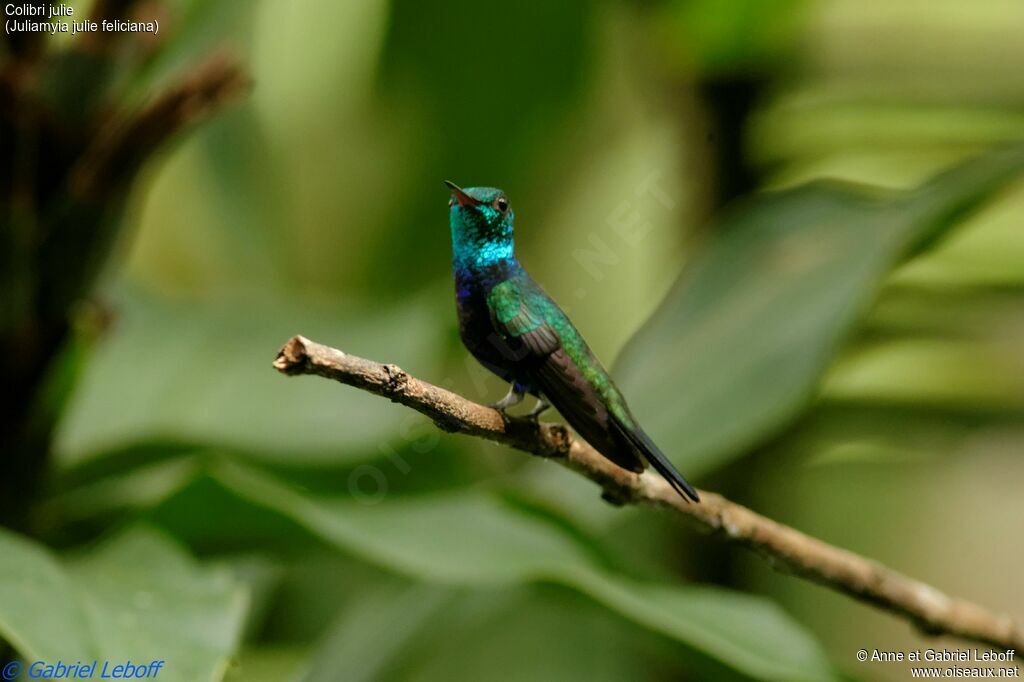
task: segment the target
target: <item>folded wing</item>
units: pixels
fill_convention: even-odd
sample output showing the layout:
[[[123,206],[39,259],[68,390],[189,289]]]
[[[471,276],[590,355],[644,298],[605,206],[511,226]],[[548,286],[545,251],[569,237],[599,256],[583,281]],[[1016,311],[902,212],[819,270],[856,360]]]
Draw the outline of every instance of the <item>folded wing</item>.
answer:
[[[588,379],[563,346],[561,338],[545,317],[537,302],[531,304],[523,285],[512,279],[495,287],[487,298],[493,325],[514,358],[521,382],[544,396],[582,437],[603,455],[621,467],[638,473],[644,470],[643,461],[638,457],[635,445],[621,432],[596,388]]]

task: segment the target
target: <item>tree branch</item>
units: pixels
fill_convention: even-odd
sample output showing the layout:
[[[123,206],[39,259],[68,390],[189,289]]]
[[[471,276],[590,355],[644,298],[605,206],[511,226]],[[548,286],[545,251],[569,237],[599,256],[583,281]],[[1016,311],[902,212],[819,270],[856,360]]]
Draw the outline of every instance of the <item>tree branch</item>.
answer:
[[[213,53],[188,73],[182,80],[167,88],[141,110],[112,118],[97,133],[93,143],[70,172],[70,186],[75,196],[88,198],[101,193],[119,191],[124,183],[131,180],[142,165],[157,148],[180,131],[203,120],[246,91],[250,85],[249,79],[233,54],[224,51]]]
[[[1007,615],[993,613],[973,603],[950,597],[931,586],[898,573],[874,561],[823,542],[753,512],[714,493],[701,491],[701,504],[688,503],[660,477],[653,473],[635,474],[613,465],[583,440],[572,436],[566,426],[504,420],[499,412],[411,376],[396,365],[375,363],[297,336],[283,346],[273,366],[286,375],[313,374],[372,392],[423,413],[443,430],[489,439],[560,463],[596,482],[604,489],[606,499],[619,504],[642,504],[670,509],[701,528],[759,553],[777,570],[789,572],[906,618],[927,634],[956,636],[1006,650],[1024,651],[1024,630]]]

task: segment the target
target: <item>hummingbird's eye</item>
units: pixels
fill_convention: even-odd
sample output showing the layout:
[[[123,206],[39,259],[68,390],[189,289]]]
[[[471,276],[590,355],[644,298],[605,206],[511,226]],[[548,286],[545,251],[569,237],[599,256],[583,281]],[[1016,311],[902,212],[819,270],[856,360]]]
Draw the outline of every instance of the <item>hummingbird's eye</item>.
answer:
[[[505,213],[508,209],[509,205],[507,198],[503,197],[499,197],[496,202],[496,207],[501,213]]]

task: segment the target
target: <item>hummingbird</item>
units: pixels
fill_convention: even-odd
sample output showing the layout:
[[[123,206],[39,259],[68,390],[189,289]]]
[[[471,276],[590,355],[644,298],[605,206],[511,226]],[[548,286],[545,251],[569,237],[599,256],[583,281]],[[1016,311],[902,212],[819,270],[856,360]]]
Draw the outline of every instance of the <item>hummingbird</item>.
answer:
[[[537,397],[537,405],[525,416],[534,419],[553,405],[579,435],[610,461],[631,472],[642,473],[647,462],[685,499],[699,502],[698,492],[689,484],[635,420],[623,396],[574,325],[556,303],[526,271],[514,255],[514,214],[507,195],[500,189],[485,187],[461,188],[450,181],[444,181],[451,192],[449,210],[457,309],[461,341],[483,366],[511,385],[507,395],[492,406],[508,418],[506,410],[522,401],[527,393]]]

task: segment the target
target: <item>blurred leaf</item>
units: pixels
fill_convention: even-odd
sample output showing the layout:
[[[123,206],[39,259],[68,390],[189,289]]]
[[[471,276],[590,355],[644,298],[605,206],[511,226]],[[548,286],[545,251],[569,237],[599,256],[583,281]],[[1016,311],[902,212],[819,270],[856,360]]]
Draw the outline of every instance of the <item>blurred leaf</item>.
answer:
[[[853,463],[866,463],[878,465],[909,464],[920,466],[951,466],[953,457],[963,462],[969,456],[1013,448],[1012,443],[1024,436],[1024,414],[1019,409],[996,412],[975,406],[959,410],[924,404],[909,406],[875,400],[867,402],[840,400],[828,396],[800,419],[799,425],[771,448],[769,459],[780,462],[783,454],[806,466],[832,466]]]
[[[321,643],[312,667],[302,679],[306,682],[330,682],[341,679],[351,682],[380,680],[383,670],[408,643],[420,633],[423,628],[437,619],[440,611],[450,606],[452,591],[429,585],[387,585],[365,594],[354,604],[349,605]]]
[[[578,593],[558,586],[521,586],[499,589],[459,590],[383,576],[383,584],[365,591],[343,609],[337,623],[322,641],[304,682],[319,680],[470,680],[483,679],[499,681],[550,679],[587,681],[633,679],[659,679],[660,668],[688,669],[689,659],[679,656],[679,647],[659,639],[657,646],[627,622]],[[636,660],[645,660],[644,671],[637,670]],[[718,679],[730,671],[717,667]]]
[[[484,493],[435,495],[371,505],[313,499],[297,493],[268,477],[237,465],[224,463],[216,468],[213,479],[233,496],[250,505],[274,511],[333,546],[394,571],[432,582],[488,587],[551,581],[576,590],[637,624],[680,642],[695,654],[758,679],[830,679],[833,671],[812,638],[773,604],[756,597],[705,587],[679,587],[638,582],[612,572],[559,524],[546,522],[538,513],[527,513]]]
[[[763,165],[795,159],[813,159],[842,152],[857,151],[886,155],[896,150],[938,153],[942,151],[955,152],[1024,137],[1024,114],[1016,110],[977,106],[939,106],[935,104],[852,101],[818,96],[805,98],[792,97],[773,103],[760,112],[752,124],[751,151]]]
[[[0,635],[27,658],[47,660],[69,659],[84,660],[92,654],[94,644],[88,630],[87,619],[78,603],[74,584],[61,566],[44,547],[4,530],[0,530],[0,556],[4,557],[0,565]]]
[[[382,571],[377,567],[316,543],[309,543],[299,551],[290,553],[288,561],[280,564],[278,578],[267,593],[266,609],[261,613],[254,613],[250,618],[251,631],[256,640],[249,643],[287,643],[302,644],[308,648],[337,625],[339,612],[357,603],[369,594],[376,594],[386,586],[410,584],[408,580]],[[271,543],[259,548],[263,551],[280,555]],[[218,489],[218,495],[225,497],[223,489]]]
[[[664,4],[657,16],[656,28],[662,35],[663,47],[668,58],[681,64],[689,70],[716,72],[766,70],[793,51],[794,37],[800,27],[806,0],[674,0]]]
[[[180,450],[159,448],[152,450],[146,448],[129,450],[124,461],[120,461],[120,455],[113,457],[114,462],[100,461],[106,466],[86,467],[83,472],[75,471],[73,476],[59,478],[53,485],[53,494],[40,505],[44,519],[64,527],[85,522],[105,524],[123,516],[147,509],[177,490],[196,475],[202,461],[199,455],[186,455]],[[136,455],[139,459],[132,461],[130,455]],[[126,471],[118,472],[117,467],[123,467]],[[150,464],[150,457],[157,459]]]
[[[628,345],[620,364],[622,384],[638,417],[654,438],[689,475],[701,475],[749,448],[788,424],[812,396],[821,373],[890,269],[947,233],[957,222],[1024,169],[1024,147],[1014,146],[980,156],[941,174],[918,189],[883,198],[851,186],[819,183],[761,196],[727,216],[684,273],[655,316]]]
[[[328,382],[287,379],[270,368],[275,352],[290,336],[300,333],[339,345],[347,351],[385,358],[399,358],[409,371],[428,375],[439,355],[446,326],[438,323],[439,314],[421,299],[385,312],[355,306],[299,305],[267,301],[173,305],[138,295],[121,295],[115,331],[91,359],[58,432],[56,450],[64,465],[81,465],[106,453],[153,441],[209,444],[241,450],[282,463],[343,462],[379,455],[378,447],[393,437],[396,446],[407,442],[400,434],[403,414],[383,401],[365,399],[358,391],[340,389]]]
[[[238,656],[238,660],[229,669],[224,678],[225,682],[292,682],[300,679],[306,664],[309,654],[305,647],[289,646],[273,646],[262,645],[243,649]]]
[[[136,527],[82,556],[59,563],[48,551],[20,537],[0,530],[0,574],[0,633],[27,659],[54,662],[58,660],[167,661],[160,673],[161,679],[190,682],[200,679],[220,679],[240,634],[247,599],[227,572],[198,566],[169,540],[149,530]]]
[[[901,101],[1003,103],[1019,107],[1019,89],[1014,81],[1024,54],[1024,48],[1019,39],[1019,28],[1024,20],[1024,5],[1014,0],[991,0],[981,3],[965,3],[954,0],[939,0],[927,3],[927,12],[915,3],[861,2],[857,0],[834,0],[814,4],[804,65],[814,77],[799,83],[807,91],[816,85],[830,92],[844,92],[862,100],[876,101],[893,99]],[[945,49],[935,50],[935,44],[943,44]]]
[[[950,421],[955,413],[996,414],[1001,412],[1020,415],[1024,409],[1024,361],[1018,345],[985,344],[928,338],[903,338],[876,343],[862,344],[833,366],[821,387],[823,394],[832,400],[857,402],[895,407],[902,405],[938,408],[948,410]]]
[[[250,104],[246,103],[208,123],[198,134],[202,139],[196,147],[209,171],[208,176],[198,180],[207,188],[210,205],[215,208],[218,237],[224,251],[214,258],[222,279],[229,282],[259,280],[264,287],[288,290],[281,283],[281,254],[289,252],[291,232],[280,227],[289,224],[290,218],[283,209],[287,205],[283,189],[287,184],[279,157],[270,146],[267,133]]]
[[[168,659],[168,677],[192,680],[222,675],[227,656],[235,647],[246,609],[246,599],[228,572],[200,567],[172,543],[159,535],[145,530],[133,530],[107,543],[98,550],[70,563],[69,570],[84,600],[92,631],[104,657],[130,656]]]
[[[578,593],[556,586],[532,586],[505,589],[468,592],[460,595],[432,623],[432,627],[419,638],[383,679],[425,682],[452,680],[487,680],[495,682],[526,682],[534,680],[558,680],[562,682],[615,682],[626,679],[635,680],[672,679],[664,672],[687,669],[688,658],[679,657],[679,647],[670,645],[657,647],[627,623]]]

